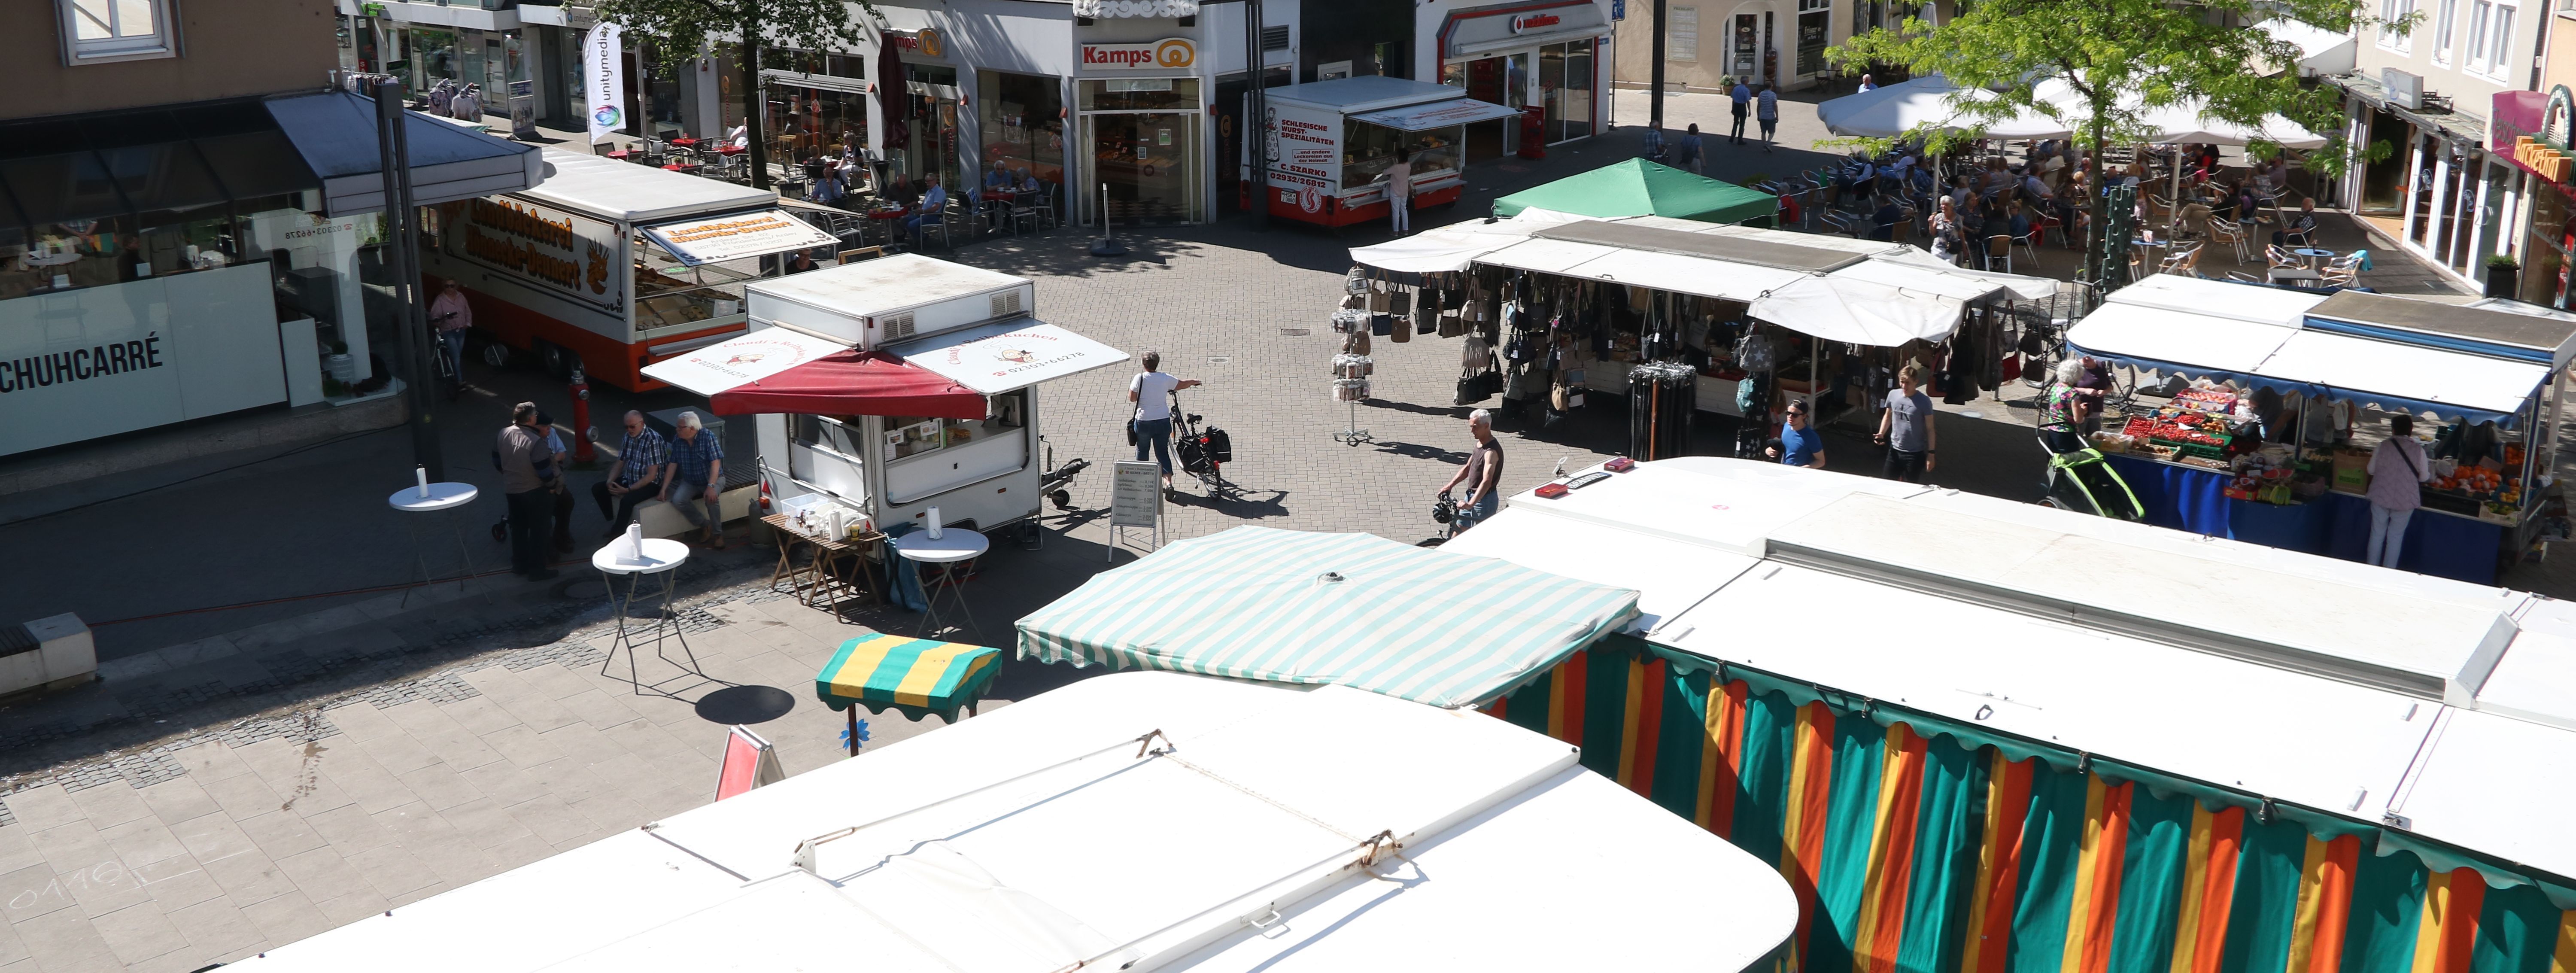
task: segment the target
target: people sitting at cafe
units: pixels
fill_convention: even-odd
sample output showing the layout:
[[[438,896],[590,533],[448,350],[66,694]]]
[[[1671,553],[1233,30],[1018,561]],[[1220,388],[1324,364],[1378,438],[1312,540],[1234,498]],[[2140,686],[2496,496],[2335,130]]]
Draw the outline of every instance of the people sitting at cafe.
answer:
[[[907,215],[904,219],[904,229],[907,234],[917,235],[926,219],[936,219],[946,206],[948,197],[935,172],[922,177],[925,187],[919,200],[907,208]]]
[[[1873,240],[1892,241],[1895,226],[1903,220],[1902,212],[1893,196],[1882,196],[1880,204],[1873,214],[1868,238]]]
[[[2282,228],[2271,235],[2271,242],[2275,245],[2295,245],[2303,247],[2313,246],[2313,238],[2318,226],[2314,198],[2302,198],[2299,211],[2287,219]]]
[[[1023,192],[1038,192],[1042,187],[1030,168],[1022,167],[1018,172],[1018,181],[1017,188]]]
[[[985,188],[1007,190],[1012,187],[1012,174],[1005,160],[995,159],[989,171],[985,173],[984,184]]]
[[[807,195],[807,200],[818,204],[837,206],[845,199],[847,192],[838,168],[825,167],[811,185]]]

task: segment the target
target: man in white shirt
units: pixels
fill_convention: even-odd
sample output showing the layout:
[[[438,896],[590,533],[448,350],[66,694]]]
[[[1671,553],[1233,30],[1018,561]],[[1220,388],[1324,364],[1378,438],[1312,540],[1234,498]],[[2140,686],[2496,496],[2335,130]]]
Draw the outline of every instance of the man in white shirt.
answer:
[[[1131,379],[1128,397],[1135,406],[1133,425],[1137,461],[1146,460],[1149,448],[1160,465],[1164,486],[1168,490],[1173,482],[1169,443],[1173,426],[1170,393],[1202,384],[1199,380],[1185,380],[1159,371],[1160,359],[1159,351],[1148,351],[1142,358],[1143,371]]]

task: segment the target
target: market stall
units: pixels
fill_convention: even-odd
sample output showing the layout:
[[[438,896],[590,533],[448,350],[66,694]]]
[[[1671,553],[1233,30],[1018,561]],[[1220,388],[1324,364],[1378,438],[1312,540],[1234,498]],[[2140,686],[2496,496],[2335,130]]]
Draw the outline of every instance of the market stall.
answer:
[[[2129,482],[2153,524],[2356,561],[2363,557],[2369,526],[2367,460],[2395,414],[2414,415],[2435,479],[2421,491],[2424,505],[2408,526],[2400,567],[2484,584],[2495,577],[2499,562],[2522,554],[2564,512],[2547,479],[2560,390],[2553,377],[2576,352],[2576,318],[2348,290],[2331,296],[2158,274],[2119,292],[2069,331],[2070,349],[2110,364],[2182,380],[2170,398],[2131,398],[2128,410],[2110,414],[2092,440]]]
[[[759,464],[770,494],[782,504],[799,494],[848,508],[847,530],[899,532],[899,523],[927,523],[934,507],[946,522],[987,531],[1034,517],[1042,507],[1039,384],[1124,362],[1127,354],[1034,317],[1034,284],[1027,279],[914,255],[901,255],[754,283],[747,290],[751,333],[648,366],[645,375],[706,396],[716,414],[758,414]]]
[[[1522,116],[1519,110],[1471,99],[1457,87],[1372,75],[1272,88],[1264,95],[1274,118],[1268,178],[1273,196],[1266,202],[1273,216],[1338,228],[1391,216],[1383,176],[1400,149],[1410,153],[1411,206],[1417,209],[1456,202],[1464,185],[1466,125]]]
[[[1526,209],[1543,209],[1596,218],[1609,218],[1650,215],[1717,223],[1771,227],[1779,207],[1777,196],[1642,159],[1630,159],[1546,183],[1495,200],[1494,216],[1511,219]]]

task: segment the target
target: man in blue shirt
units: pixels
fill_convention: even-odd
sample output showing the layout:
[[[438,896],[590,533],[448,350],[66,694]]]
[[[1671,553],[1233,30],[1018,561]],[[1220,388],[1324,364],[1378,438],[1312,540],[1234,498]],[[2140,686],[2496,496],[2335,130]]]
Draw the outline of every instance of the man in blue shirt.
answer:
[[[1677,145],[1679,150],[1678,161],[1679,167],[1697,174],[1702,174],[1705,156],[1703,140],[1696,123],[1692,123]]]
[[[1797,399],[1790,402],[1786,410],[1780,435],[1781,449],[1780,459],[1783,464],[1821,469],[1827,464],[1821,435],[1809,425],[1809,405],[1805,399]]]
[[[705,541],[711,548],[724,548],[723,522],[719,500],[722,489],[723,448],[717,437],[704,431],[700,417],[693,411],[683,411],[676,422],[676,438],[667,444],[668,463],[659,497],[677,509],[694,525],[705,528]]]
[[[917,237],[925,219],[937,219],[944,209],[948,197],[935,172],[924,177],[928,187],[904,221],[904,228],[907,234]]]
[[[1743,80],[1737,79],[1729,91],[1731,102],[1732,124],[1730,138],[1731,143],[1739,145],[1744,143],[1744,133],[1753,95],[1752,91]]]
[[[648,426],[642,412],[630,410],[624,416],[625,435],[620,446],[608,455],[618,463],[611,477],[593,485],[593,497],[610,526],[605,536],[617,535],[633,517],[635,508],[653,495],[669,461],[668,451],[662,436]]]

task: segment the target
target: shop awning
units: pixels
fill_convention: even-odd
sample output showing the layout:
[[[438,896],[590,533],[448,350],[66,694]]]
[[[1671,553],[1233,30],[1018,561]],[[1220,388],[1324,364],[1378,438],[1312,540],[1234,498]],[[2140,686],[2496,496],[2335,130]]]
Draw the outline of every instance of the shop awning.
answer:
[[[1416,132],[1519,116],[1522,111],[1503,106],[1462,97],[1444,101],[1369,112],[1350,116],[1352,120],[1408,132]]]
[[[1216,535],[1178,541],[1126,567],[1105,572],[1017,623],[1019,657],[1084,666],[1161,669],[1275,682],[1343,685],[1446,708],[1480,705],[1543,673],[1562,659],[1637,618],[1637,592],[1578,581],[1491,559],[1426,549],[1361,533],[1327,534],[1238,526]]]
[[[2346,290],[2329,297],[2308,310],[2303,323],[2309,328],[2566,366],[2576,354],[2576,315],[2519,302],[2490,301],[2456,304]]]
[[[778,209],[681,220],[641,228],[644,235],[687,267],[825,246],[838,246],[838,239]]]
[[[983,394],[889,353],[863,353],[829,340],[785,328],[771,327],[646,366],[642,372],[648,377],[709,397],[712,410],[718,414],[797,413],[832,415],[882,415],[982,419],[989,409]]]
[[[1956,329],[1964,309],[1962,301],[1925,291],[1838,277],[1806,277],[1752,301],[1747,312],[1756,318],[1825,340],[1889,348],[1916,340],[1935,342],[1946,340]]]
[[[887,350],[917,368],[937,374],[980,395],[997,395],[1058,378],[1124,363],[1129,357],[1126,353],[1063,328],[1026,317],[955,331],[891,347]]]
[[[353,93],[334,91],[269,99],[265,107],[306,165],[321,180],[325,214],[335,216],[382,210],[384,203],[375,101]],[[415,203],[428,205],[528,189],[546,178],[539,147],[520,144],[474,132],[406,110],[405,130]]]
[[[122,216],[147,229],[222,214],[226,203],[259,208],[296,205],[290,197],[322,186],[258,99],[234,99],[0,123],[0,198],[0,242],[19,240],[23,229]]]
[[[934,714],[953,723],[959,709],[977,703],[1000,668],[1001,649],[879,633],[846,640],[817,674],[814,687],[819,700],[836,712],[857,704],[879,714],[890,708],[915,721]]]
[[[1507,220],[1482,219],[1470,220],[1396,238],[1380,244],[1351,248],[1351,258],[1356,264],[1391,273],[1412,274],[1466,271],[1475,259],[1526,239],[1537,228],[1582,218],[1541,208],[1529,208]]]

